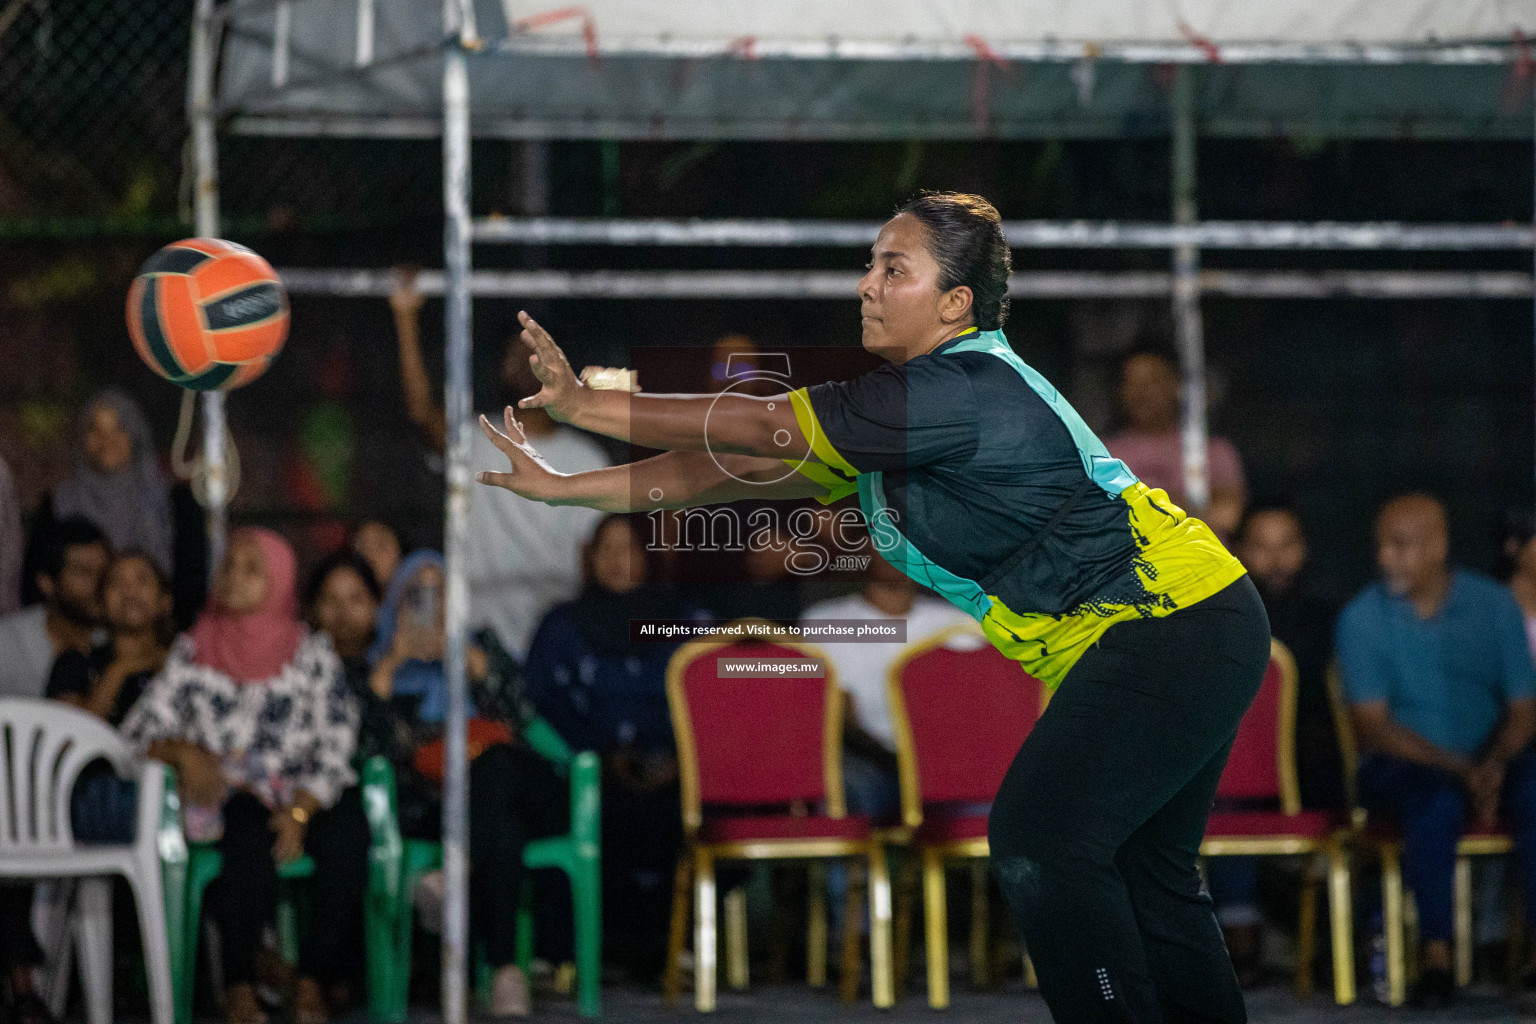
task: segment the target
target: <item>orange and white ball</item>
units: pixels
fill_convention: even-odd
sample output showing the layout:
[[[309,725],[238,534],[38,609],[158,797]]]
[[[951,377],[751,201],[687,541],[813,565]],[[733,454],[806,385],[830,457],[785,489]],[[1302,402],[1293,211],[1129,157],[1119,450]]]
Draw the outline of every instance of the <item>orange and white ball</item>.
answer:
[[[219,239],[191,238],[164,247],[145,263],[130,289],[127,301],[127,325],[137,352],[151,369],[183,388],[205,391],[236,388],[261,376],[284,345],[290,323],[287,294],[275,272],[265,260],[247,247]]]

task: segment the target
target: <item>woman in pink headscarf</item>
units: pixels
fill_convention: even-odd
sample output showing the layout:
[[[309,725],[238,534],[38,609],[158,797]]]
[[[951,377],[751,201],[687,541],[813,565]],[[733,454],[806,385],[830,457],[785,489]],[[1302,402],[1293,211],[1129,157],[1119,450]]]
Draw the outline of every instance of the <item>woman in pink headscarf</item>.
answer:
[[[362,816],[351,763],[359,717],[338,659],[325,635],[310,633],[298,617],[297,572],[293,550],[275,532],[244,528],[233,534],[214,581],[210,603],[191,631],[177,641],[165,666],[124,721],[123,731],[152,755],[176,767],[188,807],[187,826],[192,839],[207,838],[222,825],[223,873],[208,893],[207,906],[220,927],[229,1022],[251,1024],[265,1020],[254,994],[254,964],[261,932],[276,903],[276,866],[300,856],[308,846],[318,865],[314,895],[323,901],[366,868],[366,862],[351,864],[357,843],[314,842],[314,833],[355,835]],[[323,1016],[323,1004],[295,1009],[305,1021]],[[319,991],[306,963],[300,962],[310,995]],[[323,907],[315,906],[314,920],[334,925]]]

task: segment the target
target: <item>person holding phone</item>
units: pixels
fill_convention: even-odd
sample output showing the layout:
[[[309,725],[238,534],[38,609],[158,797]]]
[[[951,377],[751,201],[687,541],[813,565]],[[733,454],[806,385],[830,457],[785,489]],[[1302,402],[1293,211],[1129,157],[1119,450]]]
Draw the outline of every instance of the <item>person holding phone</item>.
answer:
[[[530,1006],[527,982],[515,961],[516,923],[523,876],[522,853],[527,841],[568,830],[568,790],[549,763],[517,742],[518,730],[527,717],[520,697],[518,667],[489,629],[476,632],[467,652],[467,672],[471,686],[469,735],[470,771],[470,924],[493,971],[492,1015],[527,1016]],[[370,652],[369,703],[362,713],[366,728],[381,722],[389,735],[361,737],[361,745],[387,753],[395,767],[401,832],[408,838],[437,840],[441,835],[443,732],[447,709],[447,689],[443,661],[445,646],[444,557],[436,551],[419,551],[404,559],[390,583],[378,616],[377,635]]]

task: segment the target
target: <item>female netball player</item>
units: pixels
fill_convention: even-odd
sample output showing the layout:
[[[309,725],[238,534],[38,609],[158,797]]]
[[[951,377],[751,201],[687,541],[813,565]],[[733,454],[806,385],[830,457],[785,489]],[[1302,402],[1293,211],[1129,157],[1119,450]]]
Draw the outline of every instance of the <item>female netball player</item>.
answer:
[[[855,492],[885,558],[975,617],[996,647],[1058,692],[1018,753],[994,802],[988,827],[993,868],[1037,968],[1041,993],[1057,1021],[1243,1021],[1245,1006],[1195,864],[1208,812],[1237,727],[1265,675],[1269,650],[1268,618],[1244,569],[1204,524],[1137,480],[1044,378],[1016,355],[1003,334],[1011,260],[996,209],[977,196],[927,193],[903,206],[881,229],[859,289],[863,346],[888,362],[863,376],[773,396],[632,394],[584,387],[549,334],[523,313],[521,319],[542,390],[518,404],[584,429],[665,452],[629,465],[563,476],[527,445],[510,407],[500,431],[482,418],[482,427],[512,463],[508,472],[480,472],[478,479],[533,500],[623,511],[703,505],[740,499],[817,497],[825,504]]]

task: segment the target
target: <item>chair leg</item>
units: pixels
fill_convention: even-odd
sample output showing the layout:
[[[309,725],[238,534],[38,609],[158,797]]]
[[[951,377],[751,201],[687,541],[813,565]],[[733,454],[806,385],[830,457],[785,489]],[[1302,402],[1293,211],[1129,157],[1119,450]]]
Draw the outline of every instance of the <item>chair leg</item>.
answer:
[[[899,1000],[903,996],[910,967],[910,948],[913,907],[917,885],[917,863],[910,853],[903,853],[897,870],[893,926],[893,985],[895,998]]]
[[[840,983],[839,990],[840,999],[844,1005],[852,1005],[856,1002],[859,985],[862,979],[862,965],[861,934],[865,916],[864,897],[865,878],[863,867],[850,860],[847,871],[847,890],[845,894]]]
[[[946,894],[943,859],[936,851],[925,849],[922,853],[924,884],[926,951],[928,967],[928,999],[931,1009],[945,1009],[949,1003],[949,991]]]
[[[1461,987],[1470,984],[1472,975],[1473,948],[1472,867],[1470,857],[1459,856],[1454,871],[1454,969],[1456,986]]]
[[[971,921],[969,941],[969,955],[972,986],[978,989],[984,989],[990,984],[987,957],[988,938],[990,926],[987,862],[982,860],[976,860],[970,865],[971,881]]]
[[[76,931],[79,969],[85,998],[88,1024],[112,1024],[113,945],[111,895],[111,878],[106,876],[80,878],[76,893]]]
[[[1518,879],[1518,872],[1511,872],[1512,877],[1507,904],[1508,908],[1507,925],[1507,955],[1506,972],[1508,985],[1512,993],[1518,994],[1521,990],[1523,982],[1525,922],[1524,894]]]
[[[1296,997],[1301,1000],[1310,999],[1314,988],[1314,964],[1316,949],[1317,886],[1312,876],[1310,860],[1303,874],[1299,906],[1294,987]]]
[[[823,988],[827,982],[827,945],[828,941],[827,894],[827,883],[825,865],[813,862],[808,868],[807,966],[806,971],[808,985],[813,988]]]
[[[1404,1004],[1406,993],[1406,973],[1404,899],[1399,850],[1395,845],[1386,845],[1381,849],[1382,892],[1385,937],[1387,948],[1388,1005],[1396,1007]]]
[[[696,1009],[700,1012],[712,1012],[716,1007],[716,892],[713,855],[708,849],[700,847],[695,852],[695,939],[694,944]]]
[[[1328,849],[1328,873],[1330,928],[1336,1005],[1350,1005],[1356,1000],[1355,979],[1352,890],[1350,870],[1346,852],[1340,843],[1334,841]]]
[[[576,976],[578,1011],[582,1017],[597,1017],[601,1011],[602,923],[603,918],[601,868],[597,853],[577,854],[570,876],[575,913]]]
[[[749,969],[747,943],[747,914],[746,889],[741,885],[723,896],[723,918],[725,946],[727,965],[727,984],[734,991],[745,991],[749,986]]]
[[[884,851],[879,843],[874,843],[869,854],[869,879],[871,970],[873,1003],[878,1008],[888,1008],[894,1005],[895,999],[891,943],[892,900],[890,879]]]
[[[168,909],[157,850],[146,851],[137,858],[135,874],[127,877],[137,908],[153,1024],[173,1024],[176,1016],[175,994],[170,944],[171,916],[179,911],[179,904]]]
[[[47,902],[45,935],[39,937],[46,958],[47,972],[47,990],[43,997],[54,1019],[61,1020],[65,1012],[73,969],[74,947],[72,904],[76,879],[61,877],[35,887],[34,903]]]
[[[681,959],[687,930],[689,898],[692,885],[692,851],[685,851],[679,859],[674,878],[673,902],[666,965],[663,986],[664,997],[668,1006],[675,1005],[681,990]]]

